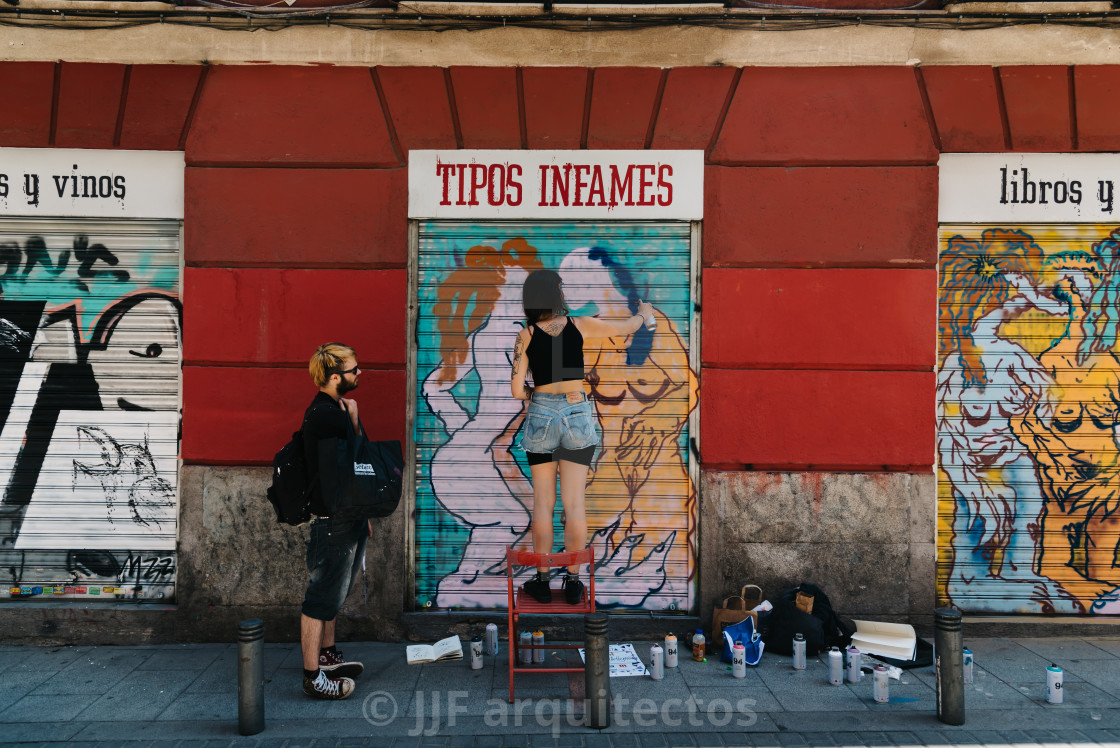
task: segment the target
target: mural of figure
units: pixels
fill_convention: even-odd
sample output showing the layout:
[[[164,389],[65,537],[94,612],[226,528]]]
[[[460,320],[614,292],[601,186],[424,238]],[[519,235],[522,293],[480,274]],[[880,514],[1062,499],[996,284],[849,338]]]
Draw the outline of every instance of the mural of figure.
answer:
[[[604,441],[587,486],[587,508],[597,560],[596,595],[607,604],[663,609],[693,598],[681,580],[694,578],[696,494],[679,440],[698,395],[698,383],[689,366],[688,349],[675,324],[653,304],[657,325],[655,333],[643,328],[629,336],[594,341],[585,346],[586,369]],[[570,252],[559,265],[566,296],[573,309],[594,307],[604,318],[623,318],[635,312],[641,294],[630,273],[601,248],[585,247]]]
[[[83,232],[71,221],[54,229],[23,237],[8,231],[0,245],[0,265],[8,265],[2,280],[0,349],[0,570],[8,594],[78,596],[89,594],[126,595],[139,599],[171,599],[174,590],[177,495],[181,306],[179,300],[179,227],[177,221],[132,222],[127,231],[104,234],[104,221],[91,221]]]
[[[541,267],[534,248],[521,238],[504,242],[500,251],[488,246],[473,246],[466,254],[464,267],[450,273],[441,285],[433,314],[437,317],[443,361],[424,379],[420,389],[429,407],[442,423],[451,438],[436,450],[431,461],[431,483],[437,502],[470,532],[457,569],[439,580],[435,603],[441,607],[504,605],[506,595],[505,548],[516,543],[527,531],[531,517],[524,502],[532,495],[532,488],[508,451],[522,418],[524,403],[508,397],[510,360],[508,342],[523,326],[520,291],[529,271]],[[463,406],[454,391],[472,373],[478,380],[477,397],[471,410]],[[488,486],[483,499],[478,496],[478,485]]]
[[[1032,310],[1056,317],[1069,313],[1062,294],[1043,288],[1043,250],[1023,231],[989,229],[977,241],[954,236],[941,258],[940,336],[942,348],[936,388],[939,406],[938,441],[941,468],[947,476],[955,505],[952,524],[955,553],[947,590],[950,600],[978,593],[969,586],[978,578],[1036,583],[1044,598],[1052,598],[1044,582],[1033,572],[1034,538],[1030,528],[1037,523],[1039,510],[1033,460],[1012,429],[1012,421],[1027,413],[1033,401],[1045,395],[1054,382],[1053,374],[1020,344],[1000,334],[1004,326]]]
[[[1076,612],[1119,613],[1120,551],[1120,448],[1117,443],[1117,428],[1120,424],[1120,360],[1115,353],[1120,307],[1116,298],[1120,285],[1120,229],[1092,247],[1103,273],[1086,302],[1081,291],[1071,284],[1068,290],[1072,317],[1068,335],[1039,357],[1054,383],[1048,395],[1011,422],[1018,436],[1036,460],[1044,503],[1039,523],[1041,541],[1036,563],[1038,570],[1053,579],[1072,600]]]

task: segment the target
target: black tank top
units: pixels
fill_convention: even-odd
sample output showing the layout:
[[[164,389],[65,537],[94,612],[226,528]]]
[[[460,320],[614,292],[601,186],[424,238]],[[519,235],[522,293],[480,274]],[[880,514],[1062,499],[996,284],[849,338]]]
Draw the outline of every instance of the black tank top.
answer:
[[[526,351],[529,369],[532,374],[535,387],[558,382],[580,380],[584,379],[583,336],[569,316],[563,330],[554,338],[542,329],[531,329],[531,339]]]

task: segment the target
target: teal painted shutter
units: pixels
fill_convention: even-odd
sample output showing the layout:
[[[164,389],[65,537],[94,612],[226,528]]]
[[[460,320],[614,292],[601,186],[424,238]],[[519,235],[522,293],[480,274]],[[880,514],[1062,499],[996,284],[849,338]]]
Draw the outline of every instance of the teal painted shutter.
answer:
[[[694,605],[696,568],[696,490],[689,478],[688,417],[697,400],[697,380],[688,367],[692,316],[690,226],[687,222],[511,223],[421,222],[419,235],[415,444],[418,470],[415,522],[417,606],[423,608],[504,608],[506,604],[505,547],[512,545],[531,549],[532,488],[523,452],[516,446],[525,404],[510,395],[511,356],[516,334],[524,323],[520,291],[528,272],[543,267],[560,271],[572,314],[629,318],[641,297],[653,303],[659,324],[654,334],[643,330],[625,339],[585,340],[586,389],[592,396],[603,438],[586,490],[589,539],[597,555],[597,596],[600,606],[689,611]],[[555,550],[563,547],[560,500],[555,509]]]

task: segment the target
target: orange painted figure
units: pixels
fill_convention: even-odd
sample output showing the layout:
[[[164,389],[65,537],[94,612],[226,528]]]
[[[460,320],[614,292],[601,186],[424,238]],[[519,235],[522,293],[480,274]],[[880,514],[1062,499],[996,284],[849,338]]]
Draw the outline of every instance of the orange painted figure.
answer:
[[[1070,334],[1040,356],[1040,361],[1055,380],[1046,397],[1011,423],[1013,429],[1036,461],[1044,502],[1039,521],[1040,544],[1035,557],[1036,568],[1054,581],[1082,612],[1120,613],[1117,595],[1120,578],[1120,448],[1117,443],[1117,428],[1120,424],[1120,360],[1113,351],[1115,336],[1112,284],[1120,257],[1110,263],[1105,255],[1103,264],[1110,265],[1088,300],[1084,299],[1075,285],[1066,281],[1062,286],[1071,300]],[[1093,247],[1097,253],[1120,250],[1115,235]]]
[[[698,382],[690,367],[688,348],[674,323],[655,307],[656,332],[641,330],[629,336],[589,342],[585,347],[587,375],[603,437],[586,493],[591,545],[596,548],[598,596],[605,598],[614,597],[619,604],[657,610],[691,597],[690,590],[675,588],[690,583],[695,574],[696,495],[680,440],[698,396]],[[631,301],[618,289],[629,280],[602,249],[580,248],[569,254],[560,265],[566,295],[574,308],[593,304],[605,318],[628,315]]]

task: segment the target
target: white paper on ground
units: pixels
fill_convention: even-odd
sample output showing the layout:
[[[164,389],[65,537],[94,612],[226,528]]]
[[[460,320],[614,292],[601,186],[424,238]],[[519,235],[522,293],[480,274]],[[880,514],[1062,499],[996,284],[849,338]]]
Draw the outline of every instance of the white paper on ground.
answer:
[[[899,660],[913,660],[916,656],[916,633],[912,625],[855,620],[856,631],[852,638],[852,645],[858,648],[861,652]]]
[[[642,676],[650,675],[645,665],[637,654],[632,644],[609,644],[609,677]],[[579,648],[581,658],[585,663],[586,659],[584,648]]]

